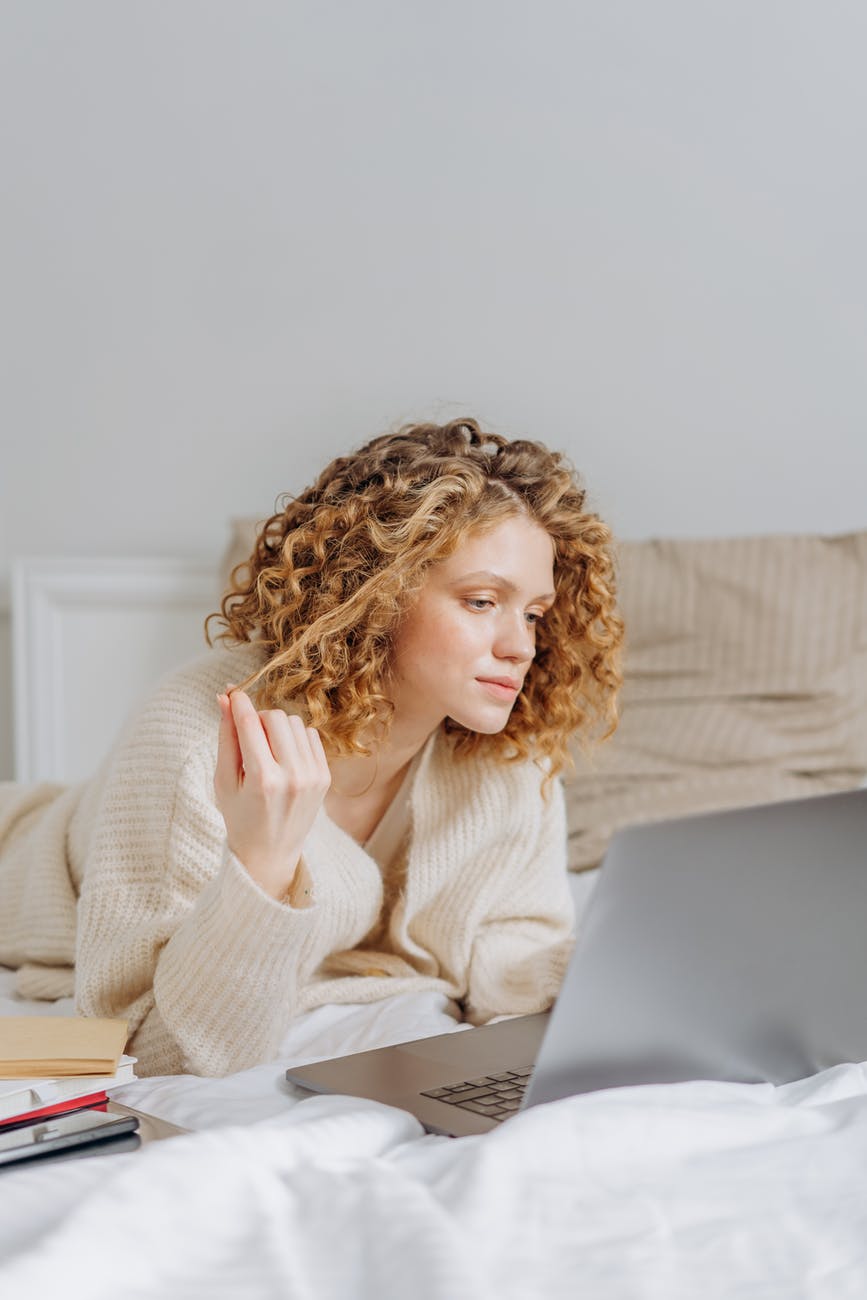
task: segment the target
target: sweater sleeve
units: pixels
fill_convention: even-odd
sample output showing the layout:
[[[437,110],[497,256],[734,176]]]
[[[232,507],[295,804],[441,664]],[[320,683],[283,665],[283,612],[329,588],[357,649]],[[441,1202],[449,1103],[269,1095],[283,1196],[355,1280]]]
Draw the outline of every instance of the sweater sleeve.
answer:
[[[559,781],[553,783],[542,807],[535,847],[504,888],[499,882],[490,911],[478,929],[473,940],[464,1010],[466,1019],[477,1026],[501,1014],[530,1014],[547,1009],[557,997],[573,942],[574,908],[566,870],[566,823],[563,790]]]
[[[130,1051],[138,1057],[141,1074],[188,1072],[219,1076],[273,1058],[296,1010],[299,987],[332,948],[357,942],[369,920],[354,905],[352,879],[339,865],[317,869],[315,905],[298,911],[267,896],[228,849],[224,825],[213,797],[214,744],[198,743],[178,765],[170,737],[157,744],[145,731],[120,749],[107,776],[89,845],[79,908],[76,972],[76,1007],[82,1014],[125,1017],[130,1024]]]

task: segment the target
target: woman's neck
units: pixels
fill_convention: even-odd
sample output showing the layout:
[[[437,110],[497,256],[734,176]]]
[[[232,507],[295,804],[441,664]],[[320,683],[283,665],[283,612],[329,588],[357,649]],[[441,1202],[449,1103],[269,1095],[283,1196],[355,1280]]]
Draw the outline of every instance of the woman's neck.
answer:
[[[370,756],[328,757],[333,782],[325,798],[325,811],[333,821],[362,844],[370,836],[399,790],[410,764],[429,737],[395,734],[393,729],[385,742],[374,749]]]
[[[371,753],[367,756],[355,755],[346,757],[334,756],[328,752],[328,761],[332,777],[332,789],[336,788],[351,796],[391,787],[396,779],[404,774],[408,766],[436,729],[429,716],[415,718],[396,712],[392,719],[388,734],[384,740],[369,742]]]

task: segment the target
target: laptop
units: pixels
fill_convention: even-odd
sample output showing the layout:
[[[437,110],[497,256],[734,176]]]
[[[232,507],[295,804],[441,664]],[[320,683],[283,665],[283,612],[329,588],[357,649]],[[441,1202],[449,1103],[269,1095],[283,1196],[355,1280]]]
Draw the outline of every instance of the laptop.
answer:
[[[411,1111],[430,1132],[459,1136],[485,1132],[527,1107],[598,1089],[699,1079],[780,1084],[809,1076],[835,1064],[867,1060],[867,941],[867,788],[631,827],[612,836],[554,1010],[286,1070],[286,1079],[313,1091],[367,1097]]]

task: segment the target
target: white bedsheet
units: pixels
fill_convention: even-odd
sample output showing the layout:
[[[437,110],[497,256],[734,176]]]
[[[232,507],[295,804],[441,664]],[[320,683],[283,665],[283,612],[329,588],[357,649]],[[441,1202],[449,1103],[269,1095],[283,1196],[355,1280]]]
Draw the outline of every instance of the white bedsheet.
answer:
[[[599,1300],[759,1297],[763,1300],[863,1300],[867,1295],[867,1068],[849,1064],[788,1087],[699,1083],[617,1090],[574,1098],[519,1115],[485,1137],[453,1141],[424,1135],[416,1120],[390,1107],[340,1097],[301,1097],[281,1077],[288,1063],[456,1027],[444,1000],[425,995],[369,1008],[323,1008],[297,1024],[280,1061],[216,1081],[189,1077],[140,1081],[114,1093],[119,1099],[201,1131],[125,1155],[61,1163],[0,1175],[0,1295],[123,1300],[141,1297],[270,1297],[447,1300],[576,1296]],[[7,1002],[4,1009],[34,1010],[29,1004]]]

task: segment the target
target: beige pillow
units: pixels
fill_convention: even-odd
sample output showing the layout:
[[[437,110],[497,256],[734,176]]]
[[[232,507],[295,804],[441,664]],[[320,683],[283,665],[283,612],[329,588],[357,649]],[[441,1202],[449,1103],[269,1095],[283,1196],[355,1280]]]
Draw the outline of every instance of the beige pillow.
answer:
[[[708,810],[818,794],[862,785],[867,774],[867,531],[835,537],[773,536],[718,540],[659,540],[620,544],[620,598],[627,630],[620,728],[588,761],[575,749],[577,772],[567,778],[570,866],[578,870],[598,864],[612,832],[621,826]]]
[[[832,537],[801,535],[727,539],[624,542],[619,545],[620,601],[627,628],[620,727],[588,760],[575,745],[576,771],[566,776],[570,868],[580,870],[598,865],[612,832],[624,825],[728,807],[805,796],[858,786],[867,778],[867,531]],[[237,519],[223,561],[224,574],[250,555],[259,524],[251,519]]]

